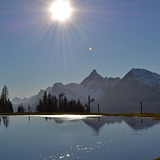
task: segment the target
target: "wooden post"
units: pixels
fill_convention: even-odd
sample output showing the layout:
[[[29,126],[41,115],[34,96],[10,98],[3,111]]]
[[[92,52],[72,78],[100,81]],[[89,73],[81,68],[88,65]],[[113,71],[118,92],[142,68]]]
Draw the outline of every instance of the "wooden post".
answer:
[[[88,107],[90,113],[90,95],[88,95]]]
[[[140,114],[142,114],[142,102],[140,102],[140,107],[141,111]]]
[[[98,106],[98,114],[99,112],[99,103],[97,104]]]

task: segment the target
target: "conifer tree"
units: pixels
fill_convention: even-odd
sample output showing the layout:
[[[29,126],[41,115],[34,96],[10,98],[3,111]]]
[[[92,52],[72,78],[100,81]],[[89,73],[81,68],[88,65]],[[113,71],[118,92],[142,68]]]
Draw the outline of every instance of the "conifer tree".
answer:
[[[25,109],[22,104],[20,105],[19,106],[17,112],[20,113],[24,113],[25,111]]]
[[[52,111],[52,97],[50,93],[49,93],[47,97],[47,111],[50,112]]]
[[[59,103],[59,109],[58,107],[59,112],[63,112],[63,97],[65,94],[66,93],[63,93],[59,94],[59,101],[58,99]]]
[[[63,102],[63,110],[64,112],[68,112],[68,101],[65,95]]]
[[[42,112],[47,112],[48,108],[47,103],[47,92],[45,90],[42,102]]]
[[[42,100],[40,98],[39,103],[36,108],[36,112],[42,112]]]
[[[7,107],[8,112],[9,112],[13,113],[14,111],[13,112],[13,107],[11,102],[8,98]]]
[[[77,102],[77,112],[85,112],[84,108],[80,101],[80,99],[78,99]]]
[[[52,112],[57,112],[58,110],[58,100],[56,96],[53,96],[52,99]]]
[[[9,95],[8,88],[5,86],[7,85],[5,85],[2,90],[2,92],[0,98],[0,112],[9,112],[13,113],[13,109],[12,104],[10,101],[8,97]]]
[[[7,101],[9,93],[8,92],[8,88],[5,86],[7,85],[5,85],[2,90],[1,96],[1,100],[4,105]]]
[[[72,101],[69,101],[68,104],[68,112],[73,112],[73,106]]]
[[[73,112],[77,112],[77,107],[76,100],[72,100],[73,110]]]

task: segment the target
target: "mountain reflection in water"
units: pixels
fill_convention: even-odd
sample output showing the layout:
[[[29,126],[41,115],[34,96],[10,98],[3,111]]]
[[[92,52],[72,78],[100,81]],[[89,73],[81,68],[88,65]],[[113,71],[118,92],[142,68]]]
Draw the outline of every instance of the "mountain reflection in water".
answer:
[[[122,160],[127,159],[133,160],[138,159],[143,159],[147,160],[154,159],[159,156],[159,121],[154,121],[149,118],[145,118],[141,119],[133,117],[99,116],[71,116],[67,115],[63,116],[52,116],[47,115],[43,116],[0,116],[0,129],[1,133],[0,140],[0,151],[1,149],[0,159],[5,160],[15,159],[18,160],[38,160],[42,159],[49,160],[58,160],[62,159],[67,160],[86,160],[90,159],[94,160],[99,159],[104,160],[108,159],[113,160],[118,159]]]
[[[136,131],[141,130],[148,129],[153,126],[160,123],[159,121],[153,121],[152,119],[148,118],[141,118],[129,117],[125,117],[107,116],[103,116],[101,117],[93,117],[78,119],[71,118],[57,117],[59,118],[51,117],[45,117],[46,122],[47,121],[50,120],[54,120],[55,122],[60,124],[66,121],[70,121],[73,122],[78,121],[82,121],[87,125],[91,127],[96,133],[99,133],[100,129],[105,125],[113,124],[115,123],[119,123],[119,124],[123,122],[127,124],[130,127]]]
[[[75,115],[74,117],[72,116],[52,116],[53,117],[47,116],[42,116],[46,121],[50,120],[54,120],[57,124],[61,124],[65,122],[66,121],[74,122],[78,121],[82,121],[87,125],[91,127],[94,131],[94,132],[99,133],[100,129],[105,125],[107,125],[117,123],[121,124],[120,123],[124,122],[130,127],[136,131],[141,130],[148,129],[153,126],[160,123],[159,121],[153,121],[152,119],[148,118],[141,118],[129,117],[125,117],[107,116],[101,116],[99,117],[95,116],[88,117],[84,116],[80,117],[79,115],[78,119]],[[10,121],[9,116],[1,116],[0,119],[0,125],[2,125],[2,124],[7,128],[9,125]],[[28,120],[32,122],[32,116],[28,116]]]

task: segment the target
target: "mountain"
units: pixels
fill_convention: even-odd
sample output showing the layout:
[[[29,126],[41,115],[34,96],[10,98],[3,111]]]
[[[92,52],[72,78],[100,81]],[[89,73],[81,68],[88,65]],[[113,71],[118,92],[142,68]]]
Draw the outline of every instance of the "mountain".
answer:
[[[116,86],[107,88],[105,93],[101,100],[102,103],[108,106],[106,111],[106,113],[108,109],[108,112],[113,112],[113,110],[116,112],[139,112],[140,110],[140,102],[143,102],[143,112],[160,112],[160,75],[157,74],[146,70],[144,69],[131,69],[119,82]]]
[[[12,99],[12,103],[17,104],[18,104],[22,101],[21,98],[16,97]]]
[[[91,90],[93,90],[97,91],[99,89],[103,91],[105,91],[106,87],[111,86],[113,86],[119,82],[120,78],[106,78],[108,77],[103,78],[102,76],[98,74],[96,70],[94,69],[90,74],[90,75],[83,80],[80,84],[81,85]]]
[[[28,107],[29,105],[32,109],[32,111],[35,111],[35,109],[39,101],[43,96],[45,91],[41,89],[38,94],[33,96],[29,98],[22,98],[24,99],[17,98],[17,97],[12,99],[13,108],[15,112],[17,111],[17,107],[21,104],[23,104],[25,108],[26,111],[28,111]]]
[[[95,68],[80,84],[76,83],[70,83],[65,85],[61,83],[55,83],[52,87],[48,87],[44,90],[42,90],[36,95],[29,98],[20,99],[16,97],[12,101],[13,106],[16,110],[17,105],[22,103],[26,108],[29,104],[34,112],[35,108],[39,101],[43,97],[44,91],[50,93],[57,96],[61,93],[64,93],[68,100],[73,99],[77,100],[79,98],[84,105],[87,101],[88,95],[96,100],[91,104],[91,112],[97,112],[97,104],[99,103],[100,108],[100,112],[118,113],[127,112],[140,112],[140,102],[143,102],[143,112],[160,112],[160,75],[149,71],[144,69],[138,69],[132,68],[122,79],[118,78],[111,78],[103,77],[96,72]]]
[[[144,69],[134,69],[134,68],[124,76],[123,81],[123,82],[126,81],[125,84],[128,81],[133,80],[137,81],[140,85],[141,86],[145,85],[151,87],[159,87],[160,83],[160,75],[159,75],[156,73],[154,73]]]

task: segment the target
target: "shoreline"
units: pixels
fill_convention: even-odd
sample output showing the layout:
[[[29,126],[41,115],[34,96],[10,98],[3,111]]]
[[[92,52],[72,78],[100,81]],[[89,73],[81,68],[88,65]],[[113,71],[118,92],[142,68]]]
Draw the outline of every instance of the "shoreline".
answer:
[[[65,114],[70,115],[93,115],[108,116],[117,116],[132,117],[148,117],[153,119],[154,120],[160,120],[160,113],[141,113],[143,114],[137,113],[79,113],[75,112],[77,113],[72,112],[74,113],[63,112],[59,113],[61,112],[52,112],[38,113],[36,112],[32,113],[26,112],[24,113],[0,113],[0,115],[3,115],[1,116],[6,115],[67,115]]]

